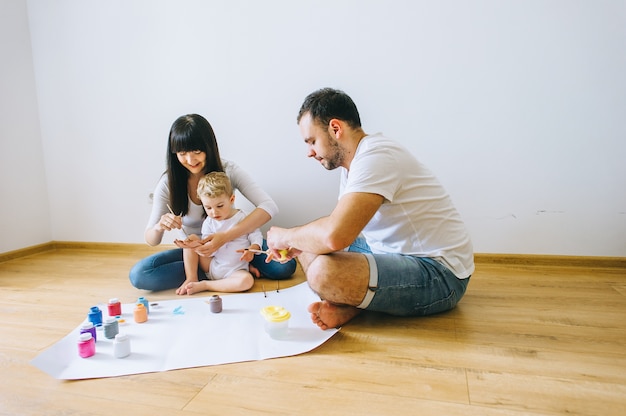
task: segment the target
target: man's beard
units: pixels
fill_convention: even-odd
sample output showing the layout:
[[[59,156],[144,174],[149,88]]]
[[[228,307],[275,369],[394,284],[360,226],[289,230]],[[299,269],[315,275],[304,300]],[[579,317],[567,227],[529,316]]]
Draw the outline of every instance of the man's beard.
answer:
[[[344,160],[345,153],[343,149],[340,145],[338,141],[328,134],[329,142],[331,145],[332,157],[327,158],[323,158],[322,165],[328,170],[333,170],[341,166]]]

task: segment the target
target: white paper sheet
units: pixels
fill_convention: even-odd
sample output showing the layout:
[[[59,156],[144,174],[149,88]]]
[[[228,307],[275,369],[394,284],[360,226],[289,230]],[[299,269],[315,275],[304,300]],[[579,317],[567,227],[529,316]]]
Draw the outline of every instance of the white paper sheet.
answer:
[[[300,354],[312,350],[326,341],[336,333],[336,329],[322,330],[312,323],[305,307],[319,299],[304,282],[294,287],[271,291],[254,293],[222,295],[223,311],[217,314],[210,311],[209,297],[188,297],[165,301],[158,301],[158,306],[151,307],[148,321],[140,324],[134,322],[133,315],[135,304],[122,304],[122,316],[127,323],[120,325],[120,332],[128,335],[131,342],[131,354],[124,358],[114,358],[113,353],[113,340],[105,338],[102,329],[97,330],[96,355],[82,359],[78,354],[77,342],[80,331],[80,325],[72,332],[33,359],[31,364],[58,379],[74,379],[99,378],[246,361],[259,360]],[[260,309],[270,305],[282,306],[290,311],[289,330],[285,339],[277,340],[270,338],[265,331]],[[103,314],[106,319],[107,312],[105,307]]]

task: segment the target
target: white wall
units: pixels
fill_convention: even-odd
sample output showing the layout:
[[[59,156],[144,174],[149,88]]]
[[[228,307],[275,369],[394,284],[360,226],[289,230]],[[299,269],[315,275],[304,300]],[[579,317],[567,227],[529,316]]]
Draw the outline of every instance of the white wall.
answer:
[[[49,210],[50,208],[44,171],[44,158],[40,130],[27,10],[26,1],[0,1],[0,92],[0,239],[0,253],[48,242],[52,239]]]
[[[291,227],[329,213],[336,199],[337,175],[308,160],[294,119],[304,96],[317,88],[328,86],[344,89],[358,104],[366,132],[381,131],[401,141],[440,176],[470,228],[477,252],[626,256],[626,74],[626,10],[625,1],[534,1],[306,0],[143,1],[29,0],[28,5],[53,239],[72,241],[141,242],[149,210],[148,196],[163,169],[168,126],[181,114],[196,112],[205,115],[215,127],[223,157],[233,159],[255,175],[282,208],[273,223]]]

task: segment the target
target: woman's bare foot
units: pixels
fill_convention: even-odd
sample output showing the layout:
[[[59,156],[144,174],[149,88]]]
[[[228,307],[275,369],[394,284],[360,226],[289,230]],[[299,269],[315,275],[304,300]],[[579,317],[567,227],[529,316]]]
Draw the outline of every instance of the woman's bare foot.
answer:
[[[341,326],[349,321],[359,314],[362,310],[355,307],[346,305],[337,305],[324,301],[320,302],[315,302],[309,305],[307,310],[311,314],[311,318],[314,323],[323,330],[330,328],[336,328]]]

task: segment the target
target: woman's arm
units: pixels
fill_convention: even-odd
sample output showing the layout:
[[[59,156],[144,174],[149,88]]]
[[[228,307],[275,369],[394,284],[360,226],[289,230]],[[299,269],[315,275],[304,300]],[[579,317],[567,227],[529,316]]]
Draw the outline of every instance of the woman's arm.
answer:
[[[205,244],[201,247],[197,248],[196,252],[201,255],[206,256],[210,255],[219,249],[222,245],[239,237],[250,233],[260,227],[271,219],[270,215],[264,210],[260,208],[256,208],[240,222],[227,231],[213,234],[204,239]]]
[[[223,160],[225,172],[228,175],[234,189],[236,189],[249,201],[256,207],[246,218],[226,232],[218,233],[212,235],[205,239],[205,245],[197,250],[198,254],[203,255],[210,255],[225,243],[230,241],[243,235],[248,234],[268,222],[278,211],[278,207],[269,194],[262,189],[250,175],[233,162]]]
[[[169,203],[169,189],[167,185],[167,180],[165,174],[159,181],[153,194],[153,201],[151,213],[144,235],[146,243],[152,246],[160,245],[165,231],[169,231],[173,229],[179,229],[183,226],[181,217],[170,214],[167,204]]]

